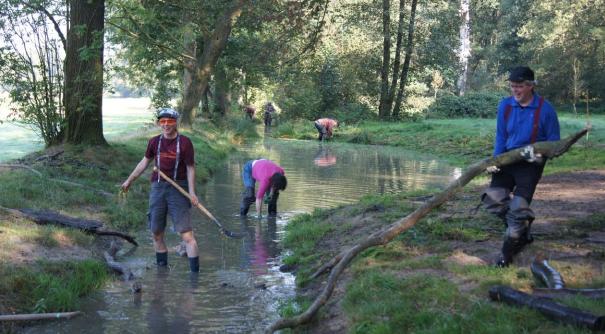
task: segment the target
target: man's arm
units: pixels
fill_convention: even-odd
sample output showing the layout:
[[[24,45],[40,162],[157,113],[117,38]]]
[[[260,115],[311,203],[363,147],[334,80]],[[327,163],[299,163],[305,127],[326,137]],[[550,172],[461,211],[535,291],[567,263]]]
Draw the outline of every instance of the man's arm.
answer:
[[[130,186],[145,170],[151,161],[152,160],[146,157],[143,157],[141,161],[140,161],[132,172],[127,179],[121,186],[122,190],[125,192],[127,192]]]
[[[196,195],[195,188],[195,166],[193,165],[186,165],[187,177],[188,187],[188,191],[191,198],[191,204],[196,207],[199,203],[199,201]]]
[[[494,145],[494,151],[493,155],[496,156],[506,151],[506,141],[507,137],[506,130],[506,124],[504,115],[506,106],[506,102],[502,101],[498,107],[498,112],[496,122],[496,133]]]

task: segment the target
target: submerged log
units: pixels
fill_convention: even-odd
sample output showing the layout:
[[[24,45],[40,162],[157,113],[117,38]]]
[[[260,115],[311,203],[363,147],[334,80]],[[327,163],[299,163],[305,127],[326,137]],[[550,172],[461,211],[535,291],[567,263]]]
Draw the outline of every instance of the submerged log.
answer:
[[[109,267],[116,272],[121,275],[123,280],[126,281],[132,280],[134,278],[134,274],[131,272],[129,268],[118,262],[114,259],[114,257],[109,254],[106,250],[103,254],[106,262]]]
[[[83,219],[66,216],[50,210],[19,209],[1,208],[15,215],[31,220],[40,225],[50,224],[67,227],[76,228],[88,233],[99,235],[105,235],[116,236],[124,239],[136,246],[139,246],[134,237],[117,231],[105,230],[103,222],[95,220]]]
[[[69,319],[75,316],[82,314],[82,311],[77,311],[73,312],[51,313],[29,314],[22,314],[4,315],[0,315],[0,321],[28,321],[39,320],[62,319]]]
[[[599,316],[571,307],[558,303],[548,298],[540,297],[536,297],[511,288],[506,286],[495,286],[489,289],[489,295],[492,300],[504,302],[511,305],[520,306],[525,306],[538,311],[550,318],[561,322],[591,329],[592,330],[601,330],[605,329],[605,316]]]

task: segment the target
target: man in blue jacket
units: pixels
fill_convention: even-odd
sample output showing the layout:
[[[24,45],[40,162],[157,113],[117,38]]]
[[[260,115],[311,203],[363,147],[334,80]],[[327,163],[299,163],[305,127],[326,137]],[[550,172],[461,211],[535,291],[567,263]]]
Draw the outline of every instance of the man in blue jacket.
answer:
[[[505,166],[500,169],[495,166],[488,167],[487,171],[492,174],[491,183],[482,196],[482,201],[488,211],[502,219],[507,226],[505,238],[502,247],[502,254],[495,264],[499,267],[508,267],[512,262],[514,256],[522,250],[525,246],[533,241],[530,231],[531,224],[536,217],[529,206],[537,185],[541,177],[546,160],[538,155],[534,155],[531,144],[543,141],[560,141],[560,131],[557,115],[551,104],[534,91],[535,85],[534,72],[528,67],[521,66],[512,69],[508,78],[512,95],[501,100],[498,107],[497,124],[494,152],[494,156],[522,147],[527,147],[523,154],[525,160],[517,163]]]

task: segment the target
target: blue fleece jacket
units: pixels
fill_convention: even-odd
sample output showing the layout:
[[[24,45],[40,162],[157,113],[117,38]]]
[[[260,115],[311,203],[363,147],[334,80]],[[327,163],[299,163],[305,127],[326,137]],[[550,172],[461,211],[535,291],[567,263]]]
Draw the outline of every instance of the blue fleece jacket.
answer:
[[[494,147],[494,156],[530,144],[531,137],[534,118],[534,114],[538,107],[540,97],[534,93],[532,102],[527,107],[522,107],[512,96],[502,99],[498,106],[497,125],[495,142]],[[547,141],[555,141],[560,140],[560,128],[556,112],[550,103],[545,100],[542,105],[536,142]],[[505,112],[507,104],[512,106],[512,107],[507,119],[505,121]]]

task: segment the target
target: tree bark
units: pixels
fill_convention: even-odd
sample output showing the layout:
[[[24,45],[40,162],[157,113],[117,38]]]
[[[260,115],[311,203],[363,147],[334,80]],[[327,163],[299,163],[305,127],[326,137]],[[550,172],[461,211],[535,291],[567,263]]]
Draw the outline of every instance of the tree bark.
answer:
[[[383,35],[383,56],[381,72],[381,92],[379,106],[379,118],[384,120],[384,119],[388,118],[389,114],[386,106],[389,94],[389,82],[390,60],[390,38],[391,40],[390,31],[390,0],[383,0],[382,3]]]
[[[222,119],[229,111],[231,102],[230,87],[226,72],[224,66],[218,66],[215,71],[214,76],[215,80],[215,92],[214,96],[215,106],[215,114],[219,115]]]
[[[398,29],[397,33],[395,55],[392,76],[391,82],[388,95],[385,105],[386,113],[390,115],[395,96],[395,92],[397,88],[397,85],[400,73],[401,48],[402,46],[403,34],[404,26],[405,0],[400,0],[399,7]]]
[[[401,78],[396,100],[392,111],[393,119],[398,119],[401,107],[406,84],[407,84],[407,81],[413,49],[413,44],[415,24],[415,16],[417,5],[417,0],[412,0],[411,7],[410,19],[408,29],[406,52],[402,71],[401,72]]]
[[[458,91],[460,96],[465,95],[468,72],[468,63],[471,55],[470,34],[470,0],[460,0],[460,14],[461,18],[460,33],[460,45],[459,54],[461,73],[458,80]]]
[[[218,59],[225,47],[232,28],[240,15],[244,6],[249,0],[237,0],[230,9],[226,11],[222,18],[218,21],[214,30],[211,36],[205,40],[202,54],[197,57],[197,61],[192,69],[192,84],[183,93],[181,124],[186,127],[190,127],[195,117],[202,95],[205,91],[208,85],[210,78]]]
[[[65,96],[64,100],[67,124],[65,142],[72,144],[106,145],[106,141],[103,135],[102,118],[102,101],[103,83],[104,15],[105,9],[104,0],[71,0],[70,5],[70,28],[67,33],[67,46],[65,64]]]
[[[331,269],[330,274],[324,288],[307,310],[298,316],[280,319],[275,322],[267,329],[268,334],[284,328],[292,328],[309,321],[330,297],[340,275],[354,258],[361,252],[370,247],[386,244],[400,234],[413,227],[416,223],[433,209],[441,205],[458,192],[475,177],[483,173],[488,166],[496,166],[500,167],[522,161],[521,153],[524,148],[520,148],[497,156],[485,159],[470,165],[460,177],[449,184],[445,190],[433,196],[422,205],[407,216],[402,218],[383,229],[375,232],[357,244],[337,255],[338,261],[330,261],[334,266],[321,266],[322,272]],[[590,130],[586,128],[563,140],[552,142],[540,142],[533,145],[535,153],[539,153],[548,158],[558,157],[564,153],[578,140]],[[315,277],[319,276],[319,271],[314,274]]]

